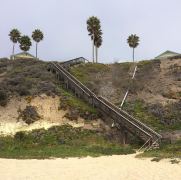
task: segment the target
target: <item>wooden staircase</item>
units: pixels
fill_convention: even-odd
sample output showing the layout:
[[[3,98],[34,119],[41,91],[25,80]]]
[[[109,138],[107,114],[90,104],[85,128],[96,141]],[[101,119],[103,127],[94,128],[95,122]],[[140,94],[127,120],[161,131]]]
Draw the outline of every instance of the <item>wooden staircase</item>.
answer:
[[[57,79],[64,82],[66,88],[72,90],[75,94],[78,97],[82,99],[96,108],[101,112],[111,118],[116,126],[117,127],[122,129],[126,129],[126,130],[144,141],[145,143],[140,149],[140,150],[144,149],[144,148],[148,150],[154,147],[159,147],[159,145],[161,141],[162,136],[146,125],[133,117],[126,112],[120,109],[116,106],[107,100],[105,98],[96,96],[93,92],[84,85],[77,79],[71,74],[69,73],[67,69],[71,66],[77,64],[86,62],[85,61],[85,59],[75,59],[77,60],[72,60],[68,62],[62,63],[57,63],[53,62],[49,64],[48,69],[50,71],[56,74]]]

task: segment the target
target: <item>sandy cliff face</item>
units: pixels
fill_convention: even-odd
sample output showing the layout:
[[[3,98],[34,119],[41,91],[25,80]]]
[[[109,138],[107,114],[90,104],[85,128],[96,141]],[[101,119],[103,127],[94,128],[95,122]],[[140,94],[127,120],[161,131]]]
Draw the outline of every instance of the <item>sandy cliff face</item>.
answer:
[[[65,117],[64,117],[67,112],[68,111],[60,110],[59,107],[60,103],[60,99],[58,96],[52,97],[44,95],[43,95],[32,98],[13,98],[11,99],[6,107],[1,107],[0,105],[0,134],[7,135],[14,135],[16,132],[24,130],[27,131],[34,129],[44,128],[46,129],[52,126],[56,125],[69,124],[75,127],[94,128],[98,128],[104,123],[100,120],[95,120],[90,122],[92,123],[85,122],[84,119],[80,118],[79,117],[77,121],[71,121]],[[27,106],[32,106],[36,107],[36,109],[41,118],[36,122],[30,125],[28,125],[19,118],[20,111],[23,111],[26,107]]]
[[[60,98],[57,96],[53,97],[45,96],[47,95],[42,95],[37,97],[36,97],[31,100],[30,104],[31,106],[35,106],[37,109],[37,111],[43,120],[50,122],[58,123],[62,123],[66,121],[68,119],[64,118],[64,116],[66,113],[67,112],[59,109],[60,102]]]
[[[76,77],[85,84],[98,95],[102,96],[106,98],[112,102],[116,104],[120,104],[128,88],[130,89],[127,101],[133,101],[136,99],[142,100],[148,104],[156,104],[161,103],[162,105],[166,105],[170,103],[175,103],[181,99],[180,92],[181,94],[181,59],[171,59],[173,60],[166,59],[161,60],[153,60],[141,61],[137,63],[137,70],[134,81],[132,83],[131,79],[135,64],[129,63],[116,63],[108,65],[100,64],[95,64],[81,65],[76,67],[72,67],[71,72]]]
[[[0,121],[3,122],[16,122],[18,119],[19,115],[19,111],[21,111],[25,109],[27,105],[31,106],[35,106],[39,115],[40,115],[42,120],[53,122],[62,122],[63,120],[63,116],[65,115],[66,111],[63,111],[58,109],[59,105],[59,97],[50,97],[45,95],[41,95],[31,99],[30,101],[28,98],[13,98],[11,99],[6,107],[0,107],[0,113],[1,111],[0,117]]]
[[[144,89],[135,95],[139,98],[144,100],[145,102],[153,104],[161,103],[162,105],[166,105],[166,104],[178,102],[181,98],[179,94],[181,91],[181,80],[180,82],[181,74],[181,59],[172,60],[168,60],[166,59],[161,61],[159,71],[155,72],[153,71],[150,77],[147,81],[143,81],[144,85]],[[138,70],[141,71],[141,70],[142,69]],[[138,79],[139,81],[139,76]],[[141,86],[141,81],[140,84]]]

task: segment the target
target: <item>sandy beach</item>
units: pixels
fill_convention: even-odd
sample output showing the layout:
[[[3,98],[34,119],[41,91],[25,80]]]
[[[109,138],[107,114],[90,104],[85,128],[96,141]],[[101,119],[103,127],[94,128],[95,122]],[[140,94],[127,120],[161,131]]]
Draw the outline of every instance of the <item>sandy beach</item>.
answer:
[[[148,159],[142,159],[134,158],[135,154],[133,155],[129,155],[111,156],[94,158],[90,157],[78,159],[78,158],[59,159],[43,160],[20,160],[4,159],[0,159],[0,172],[1,176],[0,179],[5,180],[68,180],[129,180],[181,180],[181,164],[172,164],[167,160],[162,160],[159,162],[153,162]]]

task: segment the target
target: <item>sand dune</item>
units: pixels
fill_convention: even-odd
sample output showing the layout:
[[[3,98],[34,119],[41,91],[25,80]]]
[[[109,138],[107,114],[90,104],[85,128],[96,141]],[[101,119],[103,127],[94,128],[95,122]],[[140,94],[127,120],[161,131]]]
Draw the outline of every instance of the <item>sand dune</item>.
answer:
[[[148,159],[138,159],[133,157],[136,155],[121,155],[119,156],[113,156],[93,158],[90,157],[78,159],[78,158],[61,159],[43,160],[18,160],[4,159],[0,159],[0,179],[5,180],[181,180],[181,164],[172,164],[167,160],[163,160],[159,162],[153,162]]]

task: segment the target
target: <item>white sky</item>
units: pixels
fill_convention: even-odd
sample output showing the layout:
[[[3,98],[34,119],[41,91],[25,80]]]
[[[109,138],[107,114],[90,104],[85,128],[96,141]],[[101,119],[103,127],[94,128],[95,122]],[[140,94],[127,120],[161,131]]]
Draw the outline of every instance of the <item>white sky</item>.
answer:
[[[12,44],[9,39],[8,35],[10,30],[13,28],[19,29],[23,34],[31,36],[31,32],[37,28],[41,29],[44,32],[45,40],[39,44],[39,58],[47,60],[66,60],[81,56],[91,60],[92,52],[92,45],[87,31],[86,22],[87,18],[93,15],[101,19],[103,34],[103,44],[99,51],[99,56],[100,62],[113,62],[119,60],[131,60],[132,56],[132,51],[129,47],[126,41],[129,34],[137,34],[141,40],[140,45],[136,50],[136,59],[142,60],[145,59],[150,59],[156,56],[166,50],[176,51],[181,53],[181,0],[96,0],[0,0],[1,5],[0,10],[1,14],[0,19],[0,57],[5,57],[10,56],[12,49]],[[35,54],[35,46],[33,43],[30,53]],[[18,45],[16,48],[16,53],[20,52]]]

